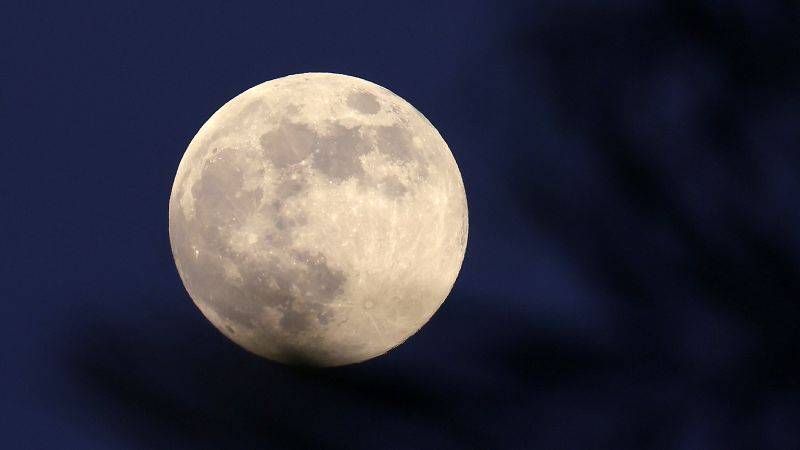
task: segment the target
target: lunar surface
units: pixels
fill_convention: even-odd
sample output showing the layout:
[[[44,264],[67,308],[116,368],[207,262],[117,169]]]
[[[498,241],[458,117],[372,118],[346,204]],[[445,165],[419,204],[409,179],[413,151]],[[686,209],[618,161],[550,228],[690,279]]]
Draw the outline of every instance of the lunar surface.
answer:
[[[319,366],[335,366],[363,361],[384,353],[403,342],[427,322],[444,301],[455,281],[465,253],[468,232],[467,205],[463,183],[455,160],[443,138],[420,112],[389,90],[358,78],[336,74],[312,73],[284,77],[255,86],[226,103],[202,126],[183,156],[176,175],[169,204],[169,227],[172,250],[181,279],[198,308],[224,335],[251,352],[278,362]]]

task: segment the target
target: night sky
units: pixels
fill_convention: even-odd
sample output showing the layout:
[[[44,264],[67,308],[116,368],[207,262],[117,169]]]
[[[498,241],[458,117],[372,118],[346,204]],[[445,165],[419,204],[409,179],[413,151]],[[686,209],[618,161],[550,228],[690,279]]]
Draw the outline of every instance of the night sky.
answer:
[[[3,138],[0,184],[0,311],[5,319],[0,336],[0,447],[11,449],[213,448],[438,449],[800,449],[800,4],[788,1],[531,1],[433,2],[186,2],[4,2],[0,7],[0,128]],[[290,368],[254,356],[225,339],[199,312],[184,289],[170,254],[167,209],[170,189],[180,158],[197,130],[223,103],[253,85],[291,73],[336,72],[361,77],[391,89],[426,115],[449,144],[462,172],[469,204],[470,236],[462,271],[447,302],[419,333],[385,356],[358,365],[323,370]]]

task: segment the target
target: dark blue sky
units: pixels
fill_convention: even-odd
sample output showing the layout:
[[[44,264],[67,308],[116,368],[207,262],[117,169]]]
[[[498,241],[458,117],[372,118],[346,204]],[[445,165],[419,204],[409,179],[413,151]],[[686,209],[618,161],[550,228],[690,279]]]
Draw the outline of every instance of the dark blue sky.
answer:
[[[779,449],[800,447],[799,320],[800,312],[800,15],[794,2],[580,1],[506,2],[225,2],[179,5],[131,2],[10,2],[0,8],[0,123],[4,138],[0,233],[3,315],[0,420],[4,448],[553,448]],[[197,311],[182,286],[171,258],[167,230],[167,199],[178,163],[193,134],[220,105],[248,87],[287,74],[312,71],[345,72],[386,86],[423,111],[450,145],[465,180],[470,210],[470,239],[462,272],[446,304],[422,331],[386,356],[355,366],[323,371],[286,368],[255,357],[228,342]]]

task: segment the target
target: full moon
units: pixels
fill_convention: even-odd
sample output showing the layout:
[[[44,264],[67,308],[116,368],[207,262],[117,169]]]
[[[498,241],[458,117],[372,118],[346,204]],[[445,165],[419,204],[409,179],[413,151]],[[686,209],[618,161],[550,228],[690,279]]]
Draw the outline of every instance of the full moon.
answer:
[[[281,363],[320,366],[336,366],[365,361],[396,347],[421,328],[441,306],[456,280],[465,253],[468,230],[467,202],[461,175],[450,149],[433,125],[409,103],[381,86],[351,76],[323,73],[305,73],[272,80],[246,90],[216,111],[194,136],[179,164],[169,200],[169,235],[176,266],[189,295],[206,318],[228,338],[255,354]]]

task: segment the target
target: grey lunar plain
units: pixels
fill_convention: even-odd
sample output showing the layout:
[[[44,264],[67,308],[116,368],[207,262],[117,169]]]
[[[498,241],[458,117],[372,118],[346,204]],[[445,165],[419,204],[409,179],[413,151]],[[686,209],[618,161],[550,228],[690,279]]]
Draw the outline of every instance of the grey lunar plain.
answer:
[[[197,307],[223,334],[251,352],[282,363],[333,366],[368,360],[400,344],[427,322],[450,292],[464,257],[468,231],[466,195],[458,167],[445,141],[427,119],[407,102],[386,89],[361,79],[337,74],[309,73],[276,79],[251,88],[224,105],[199,129],[180,162],[169,203],[169,232],[174,258],[183,282]]]

